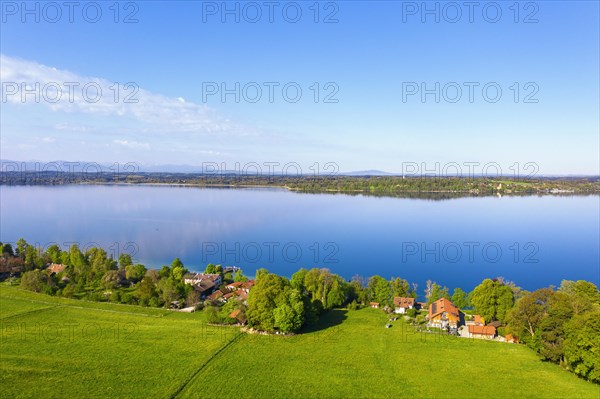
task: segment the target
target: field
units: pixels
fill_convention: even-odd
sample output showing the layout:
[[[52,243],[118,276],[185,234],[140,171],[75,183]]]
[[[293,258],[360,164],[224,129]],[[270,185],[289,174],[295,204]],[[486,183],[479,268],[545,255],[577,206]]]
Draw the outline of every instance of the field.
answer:
[[[123,305],[103,304],[57,298],[26,292],[13,287],[0,286],[0,313],[2,332],[0,356],[0,381],[3,397],[145,397],[238,397],[242,398],[379,397],[469,397],[600,398],[600,387],[581,380],[553,364],[540,362],[532,351],[522,346],[415,333],[401,321],[396,321],[390,329],[383,328],[388,318],[380,311],[372,309],[354,311],[336,310],[328,314],[319,326],[300,335],[285,337],[241,334],[236,328],[207,326],[202,313],[187,314]]]

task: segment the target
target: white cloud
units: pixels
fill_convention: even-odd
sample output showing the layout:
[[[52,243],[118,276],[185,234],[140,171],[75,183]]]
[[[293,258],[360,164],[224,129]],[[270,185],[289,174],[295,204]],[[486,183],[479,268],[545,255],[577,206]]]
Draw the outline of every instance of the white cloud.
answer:
[[[43,104],[53,111],[72,112],[80,112],[105,116],[130,117],[149,126],[145,132],[159,131],[174,133],[240,133],[247,130],[218,115],[216,111],[208,106],[187,101],[181,97],[173,98],[153,93],[138,87],[135,83],[118,85],[103,78],[81,76],[66,70],[61,70],[34,62],[20,59],[0,54],[0,79],[2,83],[2,102],[17,104]],[[37,95],[27,93],[25,89],[34,91]]]
[[[150,147],[149,143],[143,143],[135,141],[123,140],[113,140],[113,143],[122,146],[130,148],[141,149],[150,149]]]

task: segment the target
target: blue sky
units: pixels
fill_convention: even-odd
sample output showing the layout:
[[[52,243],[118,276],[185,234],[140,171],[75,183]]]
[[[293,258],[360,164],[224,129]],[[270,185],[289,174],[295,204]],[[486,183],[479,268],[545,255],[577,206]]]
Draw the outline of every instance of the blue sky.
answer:
[[[2,81],[1,158],[16,160],[57,160],[201,165],[205,162],[225,163],[229,169],[236,162],[297,162],[305,168],[316,163],[336,162],[340,171],[375,169],[399,172],[410,162],[431,170],[439,165],[474,163],[499,165],[505,175],[514,164],[536,163],[541,174],[600,174],[599,79],[599,7],[596,1],[500,2],[481,2],[472,11],[462,2],[345,1],[335,2],[273,2],[273,23],[265,2],[227,2],[227,7],[239,13],[223,14],[223,2],[180,1],[120,2],[116,16],[114,2],[78,2],[71,23],[68,9],[61,7],[61,17],[52,23],[57,11],[43,2],[27,2],[33,13],[23,15],[22,2],[3,2],[1,31]],[[64,82],[93,83],[103,88],[101,98],[94,104],[76,88],[70,102]],[[39,82],[40,101],[21,92],[21,82],[34,89]],[[60,102],[51,103],[52,91],[42,92],[57,85],[63,89]],[[122,95],[115,101],[115,81],[121,94],[131,94],[139,103],[125,103]],[[223,86],[234,91],[238,82],[240,100],[236,103],[234,94],[220,95]],[[96,3],[103,14],[93,24]],[[292,101],[298,87],[303,92],[297,103]],[[132,81],[138,92],[121,86]],[[262,16],[252,23],[258,5]],[[269,87],[273,87],[273,102],[268,99]],[[262,97],[256,97],[255,87],[261,87]],[[421,97],[423,87],[434,92]],[[297,9],[303,14],[293,24]],[[124,23],[128,15],[138,22]],[[440,12],[426,14],[423,7]]]

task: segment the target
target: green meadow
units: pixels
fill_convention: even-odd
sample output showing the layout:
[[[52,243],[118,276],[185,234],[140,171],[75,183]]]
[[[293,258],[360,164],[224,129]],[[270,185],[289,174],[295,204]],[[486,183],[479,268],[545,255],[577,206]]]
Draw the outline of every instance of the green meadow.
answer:
[[[461,397],[600,398],[600,386],[584,381],[555,365],[541,362],[533,352],[524,346],[456,338],[434,334],[416,333],[399,319],[386,329],[387,316],[376,308],[355,311],[335,310],[328,313],[318,326],[294,336],[270,336],[240,333],[236,327],[213,327],[207,325],[202,312],[191,314],[133,306],[88,302],[45,296],[2,285],[0,289],[1,348],[0,353],[0,382],[2,397],[159,398],[169,397],[304,398],[342,397],[381,398]]]

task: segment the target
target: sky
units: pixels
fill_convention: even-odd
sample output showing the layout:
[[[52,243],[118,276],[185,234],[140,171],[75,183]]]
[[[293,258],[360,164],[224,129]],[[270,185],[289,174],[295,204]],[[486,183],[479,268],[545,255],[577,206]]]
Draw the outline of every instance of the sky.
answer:
[[[0,41],[1,119],[0,156],[3,160],[74,161],[136,163],[143,165],[215,165],[227,170],[252,163],[276,169],[297,163],[305,174],[330,167],[338,171],[376,170],[441,174],[448,170],[479,173],[500,171],[503,175],[558,174],[600,175],[599,1],[462,2],[350,1],[247,2],[177,1],[18,2],[2,0]]]

